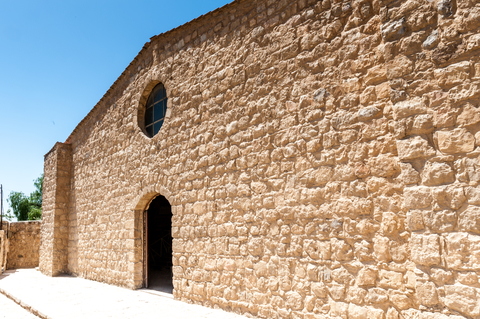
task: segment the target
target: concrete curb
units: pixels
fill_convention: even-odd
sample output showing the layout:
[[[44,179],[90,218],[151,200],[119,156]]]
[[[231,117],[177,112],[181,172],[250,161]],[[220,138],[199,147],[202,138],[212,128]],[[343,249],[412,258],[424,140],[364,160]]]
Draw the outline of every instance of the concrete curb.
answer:
[[[4,289],[0,288],[0,293],[4,295],[8,298],[10,299],[26,310],[38,317],[44,319],[52,319],[52,318],[47,316],[33,307],[25,303],[19,299],[12,295],[6,291]]]

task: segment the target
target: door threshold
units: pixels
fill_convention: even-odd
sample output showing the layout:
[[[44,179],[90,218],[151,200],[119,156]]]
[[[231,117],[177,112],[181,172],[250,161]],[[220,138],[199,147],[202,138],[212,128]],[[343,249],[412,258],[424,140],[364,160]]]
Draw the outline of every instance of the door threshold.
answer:
[[[142,288],[137,291],[139,291],[144,292],[155,295],[171,299],[174,299],[173,294],[168,293],[155,290],[146,288]]]

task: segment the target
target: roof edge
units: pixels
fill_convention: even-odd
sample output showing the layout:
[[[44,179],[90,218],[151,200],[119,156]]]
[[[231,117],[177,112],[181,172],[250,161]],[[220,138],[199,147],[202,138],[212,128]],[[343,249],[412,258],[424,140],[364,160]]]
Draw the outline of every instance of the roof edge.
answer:
[[[116,87],[118,83],[126,77],[126,73],[133,67],[134,63],[138,61],[139,57],[144,54],[149,47],[153,41],[156,41],[161,38],[169,35],[182,29],[186,28],[195,23],[203,19],[216,15],[220,12],[226,10],[231,7],[237,4],[247,0],[233,0],[232,2],[228,3],[223,6],[216,9],[208,12],[202,15],[179,26],[169,30],[165,32],[151,37],[149,41],[150,42],[146,42],[140,51],[119,76],[109,88],[99,101],[95,105],[87,114],[77,125],[67,138],[64,143],[69,144],[75,135],[80,129],[93,115],[93,114],[113,92],[114,87]]]

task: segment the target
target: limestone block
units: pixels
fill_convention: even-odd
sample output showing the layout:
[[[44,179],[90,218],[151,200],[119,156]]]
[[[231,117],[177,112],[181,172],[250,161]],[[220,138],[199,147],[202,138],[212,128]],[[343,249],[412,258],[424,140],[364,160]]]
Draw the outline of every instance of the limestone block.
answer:
[[[368,121],[372,119],[377,116],[380,112],[380,111],[377,107],[373,106],[367,106],[369,107],[362,108],[362,109],[358,111],[358,115],[357,116],[359,121]],[[365,101],[363,103],[365,104],[369,102]]]
[[[449,210],[435,210],[433,211],[424,211],[423,218],[425,225],[430,231],[440,233],[451,231],[453,231],[457,223],[457,212]]]
[[[435,77],[441,87],[450,87],[456,85],[461,84],[470,77],[470,71],[471,67],[469,61],[463,61],[449,66],[445,68],[441,69],[435,69],[434,72]]]
[[[480,122],[480,113],[476,107],[469,103],[467,103],[467,104],[463,106],[463,110],[461,112],[457,117],[456,121],[458,125],[462,127],[476,124]]]
[[[398,55],[392,60],[388,62],[386,67],[387,69],[387,78],[390,80],[402,77],[409,74],[413,71],[414,67],[413,63],[410,59],[403,55]]]
[[[337,301],[344,300],[345,298],[346,287],[342,284],[338,284],[334,282],[333,282],[328,286],[328,290],[330,295],[333,299]]]
[[[367,319],[368,317],[368,309],[362,306],[358,306],[354,304],[350,303],[348,307],[348,318],[351,319]]]
[[[478,187],[469,187],[465,188],[465,193],[468,204],[475,205],[480,205],[480,188]]]
[[[327,297],[327,289],[324,283],[322,282],[320,282],[318,283],[315,282],[311,284],[311,291],[319,298],[323,298]]]
[[[397,120],[418,114],[422,114],[427,112],[427,108],[425,104],[423,99],[419,98],[415,98],[409,100],[398,102],[393,105],[393,115],[395,120]]]
[[[474,317],[480,315],[480,305],[477,300],[478,296],[478,292],[476,288],[455,284],[457,285],[445,285],[445,297],[444,301],[446,306],[461,313],[465,315]]]
[[[480,236],[459,232],[457,233],[451,233],[444,235],[446,245],[444,257],[448,268],[454,270],[480,270]]]
[[[465,319],[465,317],[451,314],[447,315],[438,312],[432,313],[434,312],[425,312],[425,311],[420,313],[418,318],[421,319]]]
[[[457,274],[457,281],[462,284],[467,285],[474,286],[478,284],[479,283],[477,274],[474,272],[463,272]]]
[[[348,308],[349,304],[347,303],[342,302],[338,302],[331,300],[333,301],[329,301],[330,311],[330,315],[336,317],[344,319],[347,319],[348,317]]]
[[[346,299],[344,299],[348,302],[351,302],[357,304],[363,304],[364,300],[367,295],[367,290],[356,286],[350,286],[348,289]]]
[[[470,206],[464,210],[459,212],[458,219],[458,226],[459,230],[467,232],[471,232],[475,233],[480,234],[480,207],[474,206]]]
[[[383,288],[387,288],[399,289],[403,287],[403,274],[399,272],[391,271],[389,271],[382,269],[379,272],[379,286]]]
[[[436,265],[440,264],[440,251],[439,236],[434,234],[430,235],[417,234],[415,233],[411,235],[409,243],[411,254],[412,261],[417,264],[427,266]]]
[[[369,289],[368,294],[366,298],[366,302],[370,304],[383,304],[387,302],[388,302],[389,298],[387,291],[381,288],[373,288]]]
[[[285,294],[286,298],[287,305],[292,309],[295,310],[301,310],[303,307],[303,299],[301,295],[297,292],[293,291],[290,291]]]
[[[439,302],[439,300],[436,287],[434,283],[430,282],[425,282],[427,283],[418,283],[416,287],[417,300],[423,305],[429,307],[437,305]]]
[[[333,260],[342,261],[348,261],[352,259],[353,259],[353,251],[351,246],[343,240],[339,240],[335,238],[332,238],[331,242],[332,252],[332,258]]]
[[[323,260],[329,260],[331,256],[331,246],[329,241],[306,240],[305,240],[304,243],[305,252],[313,259],[316,260],[320,259]]]
[[[404,18],[384,24],[381,26],[381,30],[382,36],[385,41],[392,41],[401,38],[406,32],[406,20]]]
[[[453,281],[453,275],[452,271],[445,270],[441,268],[432,268],[430,277],[438,286],[442,286],[446,284],[451,284]]]
[[[404,207],[407,209],[419,209],[429,207],[432,203],[432,196],[430,187],[420,186],[414,186],[412,187],[408,187],[404,189]]]
[[[377,157],[370,158],[367,163],[369,165],[371,174],[374,176],[385,177],[389,177],[400,173],[400,168],[399,164],[398,159],[392,156],[386,154],[382,154]]]
[[[454,183],[454,185],[435,187],[431,187],[431,191],[433,203],[433,207],[435,210],[439,210],[443,208],[450,208],[455,210],[460,208],[462,206],[466,199],[463,187],[457,187]]]
[[[428,144],[428,141],[419,136],[416,136],[411,138],[396,141],[399,158],[403,161],[413,160],[415,159],[429,157],[434,155],[435,153],[434,149]]]
[[[399,168],[400,166],[401,171],[400,175],[397,178],[397,180],[407,185],[412,184],[418,183],[420,180],[420,174],[413,168],[411,164],[407,163],[399,163]]]
[[[388,319],[399,319],[399,317],[400,317],[398,312],[395,308],[391,307],[390,307],[387,312],[385,318]]]
[[[451,154],[464,153],[473,151],[475,144],[475,139],[473,135],[465,129],[461,128],[458,128],[451,131],[440,131],[436,132],[436,137],[438,142],[438,146],[441,152],[447,154]]]
[[[333,168],[329,166],[322,166],[317,169],[306,171],[301,180],[303,182],[309,187],[316,186],[320,186],[325,184],[331,180],[333,175]]]
[[[373,244],[375,258],[380,262],[389,262],[391,259],[390,251],[389,246],[390,241],[387,237],[382,237],[378,236],[373,239],[374,245]]]
[[[408,309],[412,307],[413,299],[411,295],[407,294],[406,295],[403,291],[397,290],[391,290],[389,293],[389,298],[393,305],[398,309],[403,310]]]
[[[407,213],[406,223],[409,231],[418,231],[424,229],[425,226],[423,216],[423,211],[419,210],[409,210]]]
[[[334,180],[345,181],[352,181],[356,179],[354,167],[350,165],[336,165],[334,169],[334,173],[333,178]]]
[[[366,75],[363,79],[366,85],[372,85],[380,83],[386,81],[387,79],[386,69],[384,65],[378,65],[369,69]]]
[[[480,95],[480,83],[467,83],[469,82],[453,87],[449,92],[449,97],[452,102],[452,103],[457,104],[467,100],[477,99]]]
[[[455,181],[455,175],[452,169],[448,164],[440,162],[427,162],[421,175],[422,177],[422,182],[424,185],[431,186],[452,183]]]
[[[367,307],[368,311],[368,315],[367,318],[370,319],[384,319],[385,314],[383,310],[381,309],[371,307]]]

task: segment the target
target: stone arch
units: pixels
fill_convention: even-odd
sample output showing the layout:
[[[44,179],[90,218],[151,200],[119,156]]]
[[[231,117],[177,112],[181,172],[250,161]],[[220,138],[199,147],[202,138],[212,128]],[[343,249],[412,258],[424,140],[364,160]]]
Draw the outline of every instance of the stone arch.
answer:
[[[133,260],[131,260],[133,263],[134,272],[132,288],[137,289],[144,287],[145,269],[144,238],[144,212],[148,209],[151,202],[160,195],[164,196],[171,204],[173,199],[170,191],[162,186],[149,186],[151,187],[146,187],[141,190],[132,202],[133,206],[129,208],[133,213]]]

